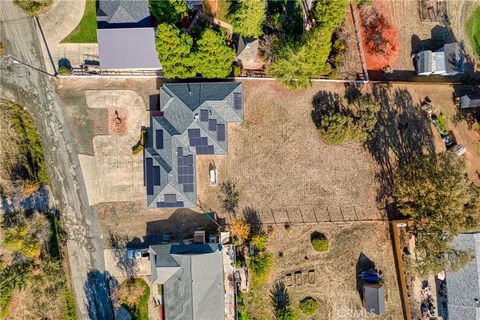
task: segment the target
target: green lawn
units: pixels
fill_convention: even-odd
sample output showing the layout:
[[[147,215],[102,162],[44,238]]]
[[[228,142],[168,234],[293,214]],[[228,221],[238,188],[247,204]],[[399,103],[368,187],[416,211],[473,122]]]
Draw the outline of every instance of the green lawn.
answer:
[[[480,7],[477,7],[474,12],[469,19],[467,23],[467,33],[473,49],[478,58],[480,58]]]
[[[134,280],[136,284],[141,286],[144,290],[143,294],[135,305],[131,305],[126,302],[122,303],[122,305],[130,314],[133,320],[148,320],[148,300],[150,296],[150,289],[147,283],[143,279],[137,278]]]
[[[96,29],[97,31],[96,10],[96,0],[87,0],[84,14],[79,24],[66,38],[61,41],[64,43],[97,43],[97,36]]]

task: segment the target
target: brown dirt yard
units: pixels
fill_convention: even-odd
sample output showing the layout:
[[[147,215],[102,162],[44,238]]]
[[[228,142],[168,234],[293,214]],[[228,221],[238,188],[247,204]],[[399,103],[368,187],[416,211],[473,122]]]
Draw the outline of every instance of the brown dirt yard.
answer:
[[[427,47],[431,46],[433,50],[441,47],[443,43],[456,41],[464,44],[467,55],[474,60],[474,54],[465,31],[465,26],[466,22],[474,8],[480,4],[480,0],[447,0],[447,12],[450,24],[450,30],[439,22],[432,22],[428,20],[422,22],[420,19],[419,9],[417,0],[397,0],[391,1],[379,0],[387,5],[390,17],[390,21],[396,26],[398,33],[398,40],[400,44],[400,49],[399,56],[395,64],[392,66],[393,70],[406,70],[413,71],[414,67],[411,57],[412,52],[418,52],[422,46]],[[478,61],[473,63],[477,65],[478,71]]]
[[[314,297],[319,303],[319,311],[311,319],[389,319],[394,320],[403,318],[400,297],[395,273],[392,249],[387,224],[382,222],[373,222],[361,224],[312,226],[293,226],[286,230],[283,226],[275,227],[268,240],[268,249],[274,258],[274,271],[268,282],[255,292],[250,292],[256,296],[254,303],[255,312],[259,319],[273,319],[272,295],[274,286],[279,282],[285,284],[291,305],[295,310],[299,305],[299,301],[309,296]],[[362,305],[360,294],[358,290],[362,285],[357,283],[357,275],[372,263],[383,272],[386,297],[386,311],[381,316],[377,317],[370,313],[366,313]],[[310,243],[310,234],[317,231],[325,234],[329,240],[330,247],[329,251],[321,253],[314,250]],[[302,285],[295,285],[295,279],[290,287],[284,277],[288,274],[292,274],[294,280],[296,272],[302,272]],[[309,283],[307,274],[309,270],[314,270],[315,276],[314,283]]]
[[[240,208],[248,207],[257,211],[261,220],[272,222],[272,210],[278,222],[286,221],[287,217],[293,221],[302,221],[301,214],[306,221],[314,222],[316,214],[319,220],[341,219],[342,212],[346,219],[379,218],[380,214],[375,202],[376,183],[374,177],[375,163],[359,143],[348,143],[336,146],[328,145],[322,142],[311,118],[312,99],[315,94],[322,90],[338,92],[343,96],[343,84],[316,84],[308,90],[288,91],[275,82],[252,82],[244,81],[245,103],[244,123],[240,125],[230,125],[228,131],[228,156],[197,156],[197,191],[198,199],[203,206],[220,212],[219,187],[210,187],[208,166],[214,162],[218,172],[218,179],[220,183],[229,179],[235,182],[241,194]]]

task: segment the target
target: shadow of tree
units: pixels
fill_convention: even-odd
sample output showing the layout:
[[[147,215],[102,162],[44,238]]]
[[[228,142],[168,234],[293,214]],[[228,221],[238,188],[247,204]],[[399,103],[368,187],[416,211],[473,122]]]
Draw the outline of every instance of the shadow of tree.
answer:
[[[118,286],[118,281],[107,272],[102,272],[98,270],[91,270],[87,276],[87,280],[84,284],[84,290],[87,301],[87,307],[89,319],[100,320],[100,319],[105,320],[113,319],[114,317],[113,305],[110,298],[111,294],[110,288],[114,288]]]
[[[263,231],[261,219],[258,213],[258,211],[251,207],[245,207],[243,211],[244,218],[246,222],[250,225],[250,231],[252,235],[258,235],[263,234]]]
[[[326,115],[332,111],[340,111],[342,107],[342,100],[339,94],[326,91],[320,91],[315,94],[312,100],[312,104],[313,110],[312,108],[311,114],[312,120],[318,129],[320,126],[320,122],[322,117]]]
[[[132,259],[128,257],[128,252],[126,248],[127,239],[121,237],[111,232],[109,234],[109,246],[113,249],[113,253],[117,267],[129,278],[133,278],[139,270],[137,262],[137,259]]]
[[[290,303],[290,300],[288,292],[285,285],[282,281],[278,281],[280,282],[276,282],[270,292],[271,294],[272,303],[276,311],[286,308]]]
[[[381,104],[381,108],[377,115],[376,133],[375,137],[366,143],[366,147],[378,164],[381,170],[375,175],[380,184],[379,191],[377,195],[377,203],[387,208],[392,208],[391,194],[394,183],[394,174],[397,169],[421,155],[435,152],[435,148],[429,118],[420,111],[419,104],[414,102],[410,93],[405,89],[395,89],[392,93],[392,88],[387,84],[375,84],[373,87],[373,97]],[[393,218],[397,215],[393,210],[388,210],[389,218]]]

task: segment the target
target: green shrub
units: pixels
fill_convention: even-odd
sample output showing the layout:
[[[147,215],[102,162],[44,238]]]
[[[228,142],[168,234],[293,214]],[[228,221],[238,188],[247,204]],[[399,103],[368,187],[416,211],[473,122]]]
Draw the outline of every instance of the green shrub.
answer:
[[[69,68],[65,66],[62,66],[58,68],[58,74],[61,75],[71,75],[72,73],[72,72],[71,68]]]
[[[285,307],[277,311],[277,315],[276,319],[279,320],[297,320],[298,318],[298,317],[293,309],[289,307]]]
[[[233,73],[234,77],[236,77],[240,76],[240,75],[242,71],[241,67],[237,65],[234,65],[233,68]]]
[[[33,16],[37,16],[49,10],[50,7],[53,2],[53,0],[14,0],[14,4],[16,5],[25,11],[28,15]]]
[[[76,311],[73,294],[72,293],[69,289],[67,285],[65,285],[65,297],[66,301],[65,312],[65,319],[68,320],[76,320]]]
[[[174,24],[178,22],[183,18],[187,16],[187,5],[186,0],[149,0],[149,6],[152,13],[157,19],[160,24],[164,22]]]
[[[300,310],[307,316],[313,316],[316,312],[318,308],[318,303],[315,299],[311,297],[308,297],[300,301]]]
[[[262,282],[268,278],[273,268],[273,260],[270,254],[265,252],[258,255],[251,257],[249,263],[249,268],[252,272],[253,277],[258,281]]]
[[[327,251],[329,247],[329,243],[327,238],[323,234],[319,233],[315,233],[312,237],[311,240],[312,246],[316,251],[323,252]]]
[[[130,314],[133,320],[148,320],[148,301],[150,294],[150,289],[147,283],[143,280],[139,278],[135,278],[137,279],[128,280],[122,283],[117,290],[115,294],[115,298]]]
[[[260,252],[265,250],[266,248],[267,240],[265,236],[260,235],[256,235],[252,237],[251,243],[253,247],[255,250]]]

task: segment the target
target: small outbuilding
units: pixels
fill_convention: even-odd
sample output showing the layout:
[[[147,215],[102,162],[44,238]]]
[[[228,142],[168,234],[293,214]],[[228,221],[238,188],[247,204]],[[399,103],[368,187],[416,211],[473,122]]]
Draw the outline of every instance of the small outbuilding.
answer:
[[[460,108],[475,108],[480,107],[480,93],[476,94],[468,94],[460,97],[459,104],[460,102]]]
[[[435,51],[427,50],[422,51],[414,55],[417,75],[434,75],[451,76],[463,73],[464,71],[464,53],[459,43],[446,43],[443,48]]]
[[[379,283],[365,283],[363,286],[363,302],[365,307],[368,311],[373,313],[379,315],[383,313],[385,309],[385,293],[384,286]]]

